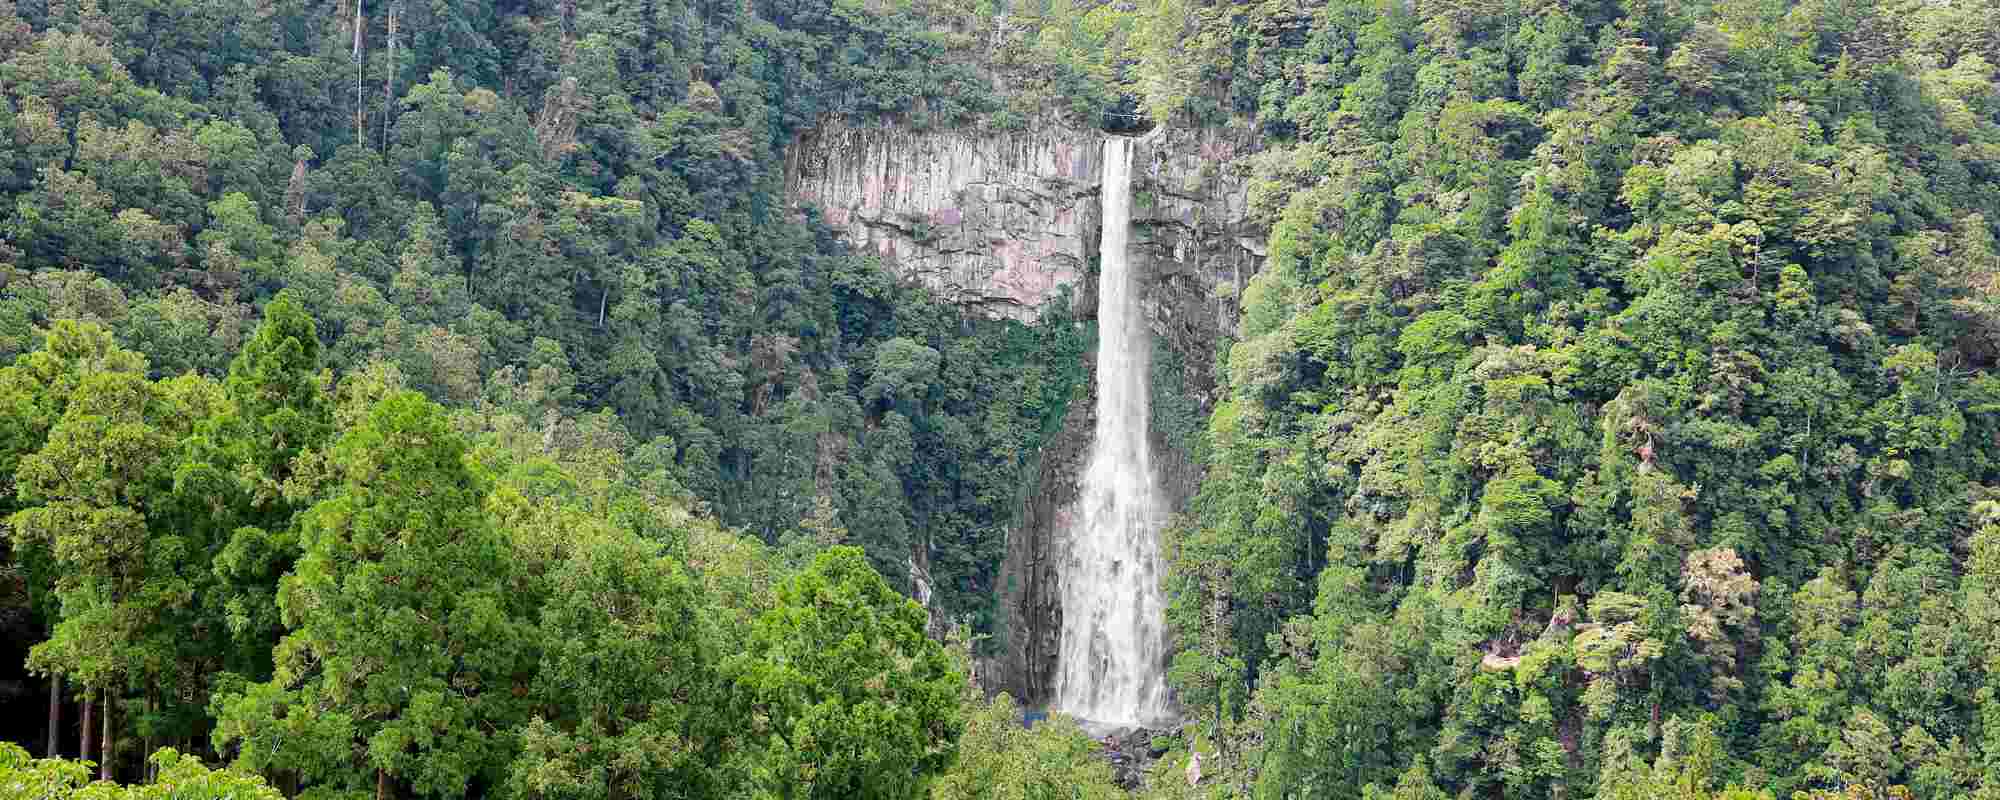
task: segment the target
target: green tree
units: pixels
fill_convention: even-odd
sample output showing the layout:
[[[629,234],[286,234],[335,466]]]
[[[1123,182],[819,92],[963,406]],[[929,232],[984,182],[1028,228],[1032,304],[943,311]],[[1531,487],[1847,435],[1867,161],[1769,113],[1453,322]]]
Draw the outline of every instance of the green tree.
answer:
[[[834,547],[820,554],[810,567],[777,587],[777,605],[757,618],[745,651],[724,661],[724,673],[735,687],[752,721],[743,758],[756,796],[793,798],[919,798],[956,756],[963,722],[958,696],[963,679],[940,644],[925,637],[923,610],[891,590],[856,547]]]
[[[269,678],[272,648],[283,631],[277,597],[281,577],[291,570],[300,553],[296,514],[321,489],[309,475],[301,476],[302,460],[317,458],[333,434],[332,409],[325,375],[320,372],[320,344],[316,325],[292,293],[286,290],[265,306],[262,322],[232,360],[223,387],[229,401],[197,425],[175,477],[176,491],[212,525],[223,546],[213,554],[212,568],[222,584],[210,600],[230,630],[240,637],[242,647],[226,665],[251,681]]]
[[[535,716],[520,731],[522,751],[509,768],[506,786],[515,797],[552,799],[722,797],[729,708],[722,692],[710,623],[692,579],[654,543],[643,541],[625,530],[584,531],[580,540],[563,544],[570,552],[552,571],[537,630],[542,657],[531,692]]]
[[[90,351],[42,448],[21,459],[15,473],[17,493],[24,507],[9,519],[18,541],[46,547],[56,568],[54,589],[61,606],[50,639],[34,647],[29,663],[40,673],[69,676],[110,701],[128,686],[153,687],[200,683],[200,651],[227,648],[227,635],[204,625],[196,600],[213,581],[200,555],[213,546],[206,529],[189,523],[184,507],[173,498],[173,464],[193,421],[209,415],[223,401],[218,385],[193,375],[157,384],[148,381],[143,356],[116,348],[101,328],[60,323],[50,336],[56,352]],[[116,754],[100,755],[107,778]]]
[[[278,599],[288,631],[276,650],[277,668],[272,680],[219,698],[217,738],[249,769],[290,771],[305,785],[383,793],[392,785],[423,797],[461,797],[478,785],[493,785],[506,761],[508,733],[520,710],[513,689],[527,680],[530,654],[518,599],[509,593],[511,562],[504,538],[490,527],[480,507],[485,488],[465,461],[466,446],[437,406],[408,390],[387,394],[333,444],[327,459],[334,486],[301,517],[302,558],[282,582]]]
[[[1052,718],[1024,725],[1021,708],[1004,692],[989,702],[978,700],[970,707],[964,734],[959,741],[959,759],[933,783],[928,796],[933,800],[1109,800],[1125,795],[1113,781],[1110,765],[1099,745],[1071,720]]]
[[[0,742],[0,786],[38,800],[280,800],[283,796],[260,777],[227,770],[211,770],[198,759],[167,748],[152,754],[148,760],[157,770],[157,778],[149,784],[120,787],[107,783],[90,783],[89,763],[59,759],[34,759],[12,742]]]

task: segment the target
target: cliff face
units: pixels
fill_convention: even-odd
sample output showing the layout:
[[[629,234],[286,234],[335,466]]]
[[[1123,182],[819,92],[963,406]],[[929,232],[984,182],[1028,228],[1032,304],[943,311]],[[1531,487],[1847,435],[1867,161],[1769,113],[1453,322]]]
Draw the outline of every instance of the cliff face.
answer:
[[[826,221],[854,247],[877,255],[904,279],[930,287],[944,301],[969,306],[988,316],[1028,320],[1065,285],[1079,286],[1095,262],[1101,218],[1097,201],[1103,133],[1056,128],[1011,133],[968,130],[917,132],[899,128],[858,128],[833,123],[802,136],[788,152],[787,188],[795,203],[820,209]],[[1172,130],[1143,139],[1134,160],[1133,255],[1159,287],[1212,289],[1217,284],[1240,285],[1261,261],[1262,234],[1247,222],[1245,206],[1247,137],[1209,129]],[[1151,303],[1156,330],[1166,318],[1207,308],[1211,327],[1227,323],[1232,302],[1184,297],[1171,290]]]
[[[1028,322],[1067,285],[1078,316],[1093,317],[1101,212],[1099,200],[1102,132],[1049,128],[1013,133],[967,130],[918,132],[895,128],[857,128],[829,125],[802,137],[790,150],[786,183],[794,203],[815,208],[852,246],[877,255],[901,277],[984,315]],[[1145,282],[1147,318],[1157,339],[1174,358],[1154,366],[1155,404],[1163,391],[1182,400],[1183,412],[1204,418],[1214,399],[1213,352],[1223,336],[1235,333],[1235,297],[1262,262],[1263,231],[1247,218],[1247,156],[1255,139],[1245,132],[1170,129],[1145,138],[1134,153],[1131,264]],[[1086,394],[1073,401],[1059,433],[1044,448],[1009,539],[1000,581],[998,655],[982,667],[984,685],[1037,705],[1050,694],[1061,622],[1059,568],[1064,533],[1093,428],[1094,398]],[[1200,472],[1164,430],[1156,407],[1154,439],[1161,460],[1159,480],[1179,504],[1186,501]]]
[[[1096,181],[1101,155],[1093,140],[1063,131],[995,137],[971,131],[920,133],[901,129],[828,126],[802,137],[788,152],[787,186],[794,201],[822,209],[826,221],[858,249],[875,254],[907,280],[929,287],[945,301],[971,306],[988,315],[1027,320],[1064,285],[1077,283],[1094,251]]]

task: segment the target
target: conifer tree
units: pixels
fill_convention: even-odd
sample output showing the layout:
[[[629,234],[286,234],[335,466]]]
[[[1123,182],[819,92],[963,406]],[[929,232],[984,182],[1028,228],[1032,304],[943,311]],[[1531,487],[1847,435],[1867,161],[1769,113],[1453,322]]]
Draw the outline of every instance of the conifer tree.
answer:
[[[277,667],[272,680],[221,698],[218,739],[238,747],[240,761],[253,769],[292,769],[306,785],[454,799],[495,780],[506,756],[507,728],[517,720],[516,686],[527,679],[529,653],[517,600],[507,592],[510,558],[480,508],[484,487],[466,464],[466,446],[436,405],[407,390],[378,400],[356,427],[345,431],[327,454],[332,487],[301,519],[302,558],[281,584],[278,600],[288,632],[276,649]]]

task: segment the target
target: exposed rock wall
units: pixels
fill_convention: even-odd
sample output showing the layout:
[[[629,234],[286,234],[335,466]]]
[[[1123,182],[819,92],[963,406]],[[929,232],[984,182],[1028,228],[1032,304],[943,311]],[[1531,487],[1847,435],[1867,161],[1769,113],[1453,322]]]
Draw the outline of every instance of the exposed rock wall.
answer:
[[[830,123],[801,137],[788,152],[787,189],[795,203],[820,209],[826,222],[857,248],[877,255],[904,279],[930,287],[942,300],[969,306],[989,316],[1029,320],[1062,286],[1083,284],[1095,263],[1101,219],[1097,201],[1103,133],[1056,128],[1010,133],[965,129],[919,132],[893,127],[859,128]],[[1207,311],[1206,324],[1182,323],[1185,328],[1231,325],[1233,301],[1208,294],[1218,283],[1239,288],[1260,263],[1264,234],[1246,219],[1247,155],[1254,141],[1247,133],[1214,129],[1171,129],[1145,139],[1134,157],[1133,257],[1146,266],[1154,289],[1148,306],[1156,331],[1192,312]]]
[[[1062,601],[1059,567],[1063,554],[1061,534],[1067,529],[1079,491],[1077,480],[1086,466],[1095,422],[1095,386],[1087,385],[1070,403],[1061,430],[1040,450],[1038,467],[1021,500],[1014,524],[1008,530],[1005,559],[998,581],[998,629],[992,633],[998,650],[981,669],[988,692],[1004,691],[1032,706],[1039,706],[1052,696],[1060,644]]]
[[[855,128],[830,124],[801,137],[790,150],[786,184],[794,203],[818,208],[826,222],[855,247],[877,255],[904,280],[927,286],[942,299],[993,317],[1030,321],[1065,286],[1072,286],[1073,311],[1085,319],[1095,313],[1095,284],[1101,214],[1099,202],[1102,132],[1049,128],[1013,133],[974,130],[914,131],[897,128]],[[1265,232],[1247,216],[1248,155],[1256,142],[1250,132],[1218,129],[1169,129],[1147,137],[1135,152],[1130,263],[1145,282],[1147,319],[1155,335],[1177,355],[1178,374],[1155,374],[1205,415],[1215,401],[1214,347],[1236,329],[1236,296],[1261,263]],[[1071,402],[1060,432],[1041,450],[1039,471],[1025,490],[1000,577],[998,654],[981,669],[990,690],[1005,690],[1029,704],[1041,704],[1051,691],[1062,613],[1057,564],[1093,425],[1093,398],[1087,390]],[[1159,480],[1179,506],[1199,482],[1199,468],[1155,426],[1155,452],[1162,454]]]
[[[1167,129],[1143,148],[1134,167],[1133,225],[1130,257],[1138,274],[1145,276],[1147,315],[1154,332],[1177,356],[1180,375],[1161,374],[1171,365],[1154,362],[1154,385],[1168,384],[1197,405],[1198,415],[1204,419],[1216,400],[1215,351],[1222,338],[1236,334],[1238,299],[1248,279],[1262,266],[1267,232],[1248,216],[1249,155],[1256,141],[1250,132],[1213,129]],[[1191,494],[1200,480],[1199,471],[1156,425],[1154,451],[1161,454],[1159,482],[1180,507]],[[1154,415],[1157,424],[1162,412],[1156,391]]]
[[[806,135],[789,150],[787,172],[788,193],[799,203],[820,208],[826,221],[853,246],[879,256],[907,280],[926,285],[945,301],[972,306],[991,316],[1027,320],[1064,285],[1078,283],[1095,248],[1095,199],[1101,154],[1094,141],[1063,130],[1013,136],[986,136],[974,130],[918,133],[900,128],[854,128],[831,124]]]

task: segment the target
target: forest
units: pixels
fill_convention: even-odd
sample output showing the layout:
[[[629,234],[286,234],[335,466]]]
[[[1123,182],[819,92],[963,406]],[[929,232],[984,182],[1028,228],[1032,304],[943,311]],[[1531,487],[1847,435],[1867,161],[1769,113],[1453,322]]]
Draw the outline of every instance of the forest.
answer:
[[[1995,800],[2000,789],[2000,4],[1990,0],[557,0],[0,0],[0,720],[0,795],[47,800],[873,798],[1473,798]],[[1230,302],[1241,323],[1214,344],[1217,386],[1185,436],[1201,482],[1165,534],[1172,684],[1185,715],[1135,784],[1069,719],[1022,724],[1028,699],[983,692],[977,666],[993,644],[1003,551],[1050,442],[1088,391],[1095,320],[1066,294],[1023,323],[947,303],[785,196],[785,156],[799,136],[826,122],[918,130],[1231,129],[1255,139],[1247,212],[1267,231],[1264,266]]]

